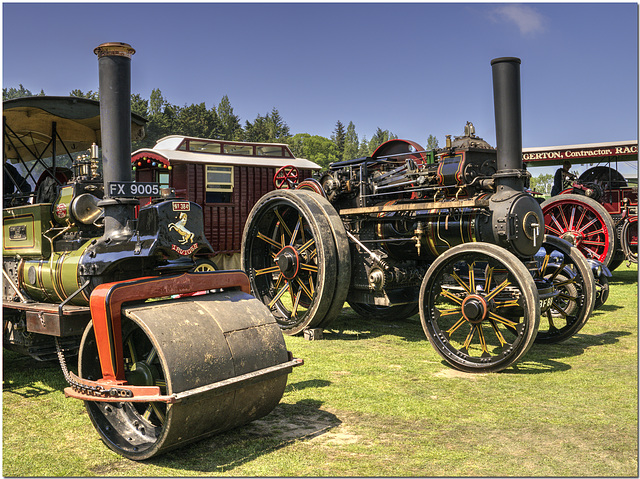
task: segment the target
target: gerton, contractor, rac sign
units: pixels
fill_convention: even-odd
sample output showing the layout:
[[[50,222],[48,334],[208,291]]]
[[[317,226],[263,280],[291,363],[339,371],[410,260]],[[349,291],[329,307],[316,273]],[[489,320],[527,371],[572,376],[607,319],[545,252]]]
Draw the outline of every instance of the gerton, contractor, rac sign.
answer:
[[[638,149],[638,143],[634,141],[626,142],[613,142],[549,147],[523,148],[523,158],[524,162],[548,162],[550,164],[567,160],[578,160],[581,162],[596,162],[608,157],[627,157],[633,155],[637,157]],[[628,161],[633,158],[619,158],[620,161]]]

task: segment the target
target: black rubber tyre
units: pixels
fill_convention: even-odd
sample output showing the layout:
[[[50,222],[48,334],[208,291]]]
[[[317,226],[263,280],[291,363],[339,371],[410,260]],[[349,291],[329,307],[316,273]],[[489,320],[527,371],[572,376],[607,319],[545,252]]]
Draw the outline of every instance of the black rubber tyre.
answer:
[[[608,298],[609,294],[609,282],[606,276],[602,275],[596,282],[596,297],[594,307],[594,309],[598,309],[605,304]]]
[[[551,198],[542,203],[541,207],[544,213],[545,229],[546,234],[562,238],[578,248],[585,257],[596,259],[608,266],[614,256],[616,245],[616,233],[613,221],[610,215],[601,204],[586,196],[573,194],[563,194]]]
[[[568,242],[551,235],[545,235],[543,244],[541,249],[536,255],[539,265],[537,279],[541,278],[552,283],[560,293],[553,301],[550,308],[541,312],[541,316],[536,343],[555,343],[563,341],[571,337],[581,330],[587,322],[595,306],[596,294],[595,280],[589,264],[581,253]]]
[[[419,303],[400,304],[402,305],[381,306],[371,305],[366,303],[348,302],[352,310],[364,318],[369,318],[392,321],[405,319],[414,315],[419,312]]]
[[[420,290],[420,317],[425,334],[438,353],[454,368],[468,372],[498,372],[515,363],[523,357],[533,344],[538,328],[540,308],[537,290],[531,274],[517,257],[508,251],[496,245],[485,243],[468,243],[453,247],[436,259],[425,275]]]
[[[294,335],[306,329],[319,327],[332,309],[336,288],[339,262],[331,222],[323,209],[311,197],[312,193],[299,190],[274,190],[263,196],[254,206],[247,219],[243,234],[241,258],[242,268],[249,276],[252,292],[261,301],[268,306],[283,332],[289,335]]]
[[[349,290],[351,278],[351,253],[349,241],[342,220],[336,210],[325,197],[317,193],[313,193],[302,188],[308,195],[308,201],[312,201],[322,208],[325,216],[329,220],[336,248],[336,254],[335,259],[337,268],[336,275],[336,285],[334,295],[330,307],[323,320],[316,326],[326,328],[332,321],[338,317],[341,312],[347,297]]]
[[[637,216],[634,216],[624,222],[621,232],[621,247],[627,260],[635,264],[638,264],[638,221]]]

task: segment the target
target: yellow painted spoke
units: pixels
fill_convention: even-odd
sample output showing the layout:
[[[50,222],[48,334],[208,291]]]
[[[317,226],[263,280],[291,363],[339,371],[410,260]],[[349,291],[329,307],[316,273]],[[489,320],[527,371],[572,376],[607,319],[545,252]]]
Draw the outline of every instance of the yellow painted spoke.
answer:
[[[144,419],[149,420],[152,412],[153,412],[153,406],[152,408],[153,403],[149,403],[148,406],[142,415]]]
[[[259,232],[256,236],[256,238],[260,239],[266,242],[279,249],[283,247],[275,241],[270,238]]]
[[[306,286],[300,279],[299,277],[296,277],[296,281],[300,286],[301,288],[310,299],[312,299],[313,295],[312,294]]]
[[[474,268],[475,262],[469,265],[468,264],[469,274],[469,284],[470,292],[475,292],[475,285]]]
[[[157,379],[154,381],[154,385],[162,389],[166,389],[166,381],[165,381],[161,379]]]
[[[439,310],[438,309],[440,316],[446,316],[456,314],[461,314],[462,311],[461,308],[453,308],[455,309]]]
[[[299,304],[300,298],[302,294],[302,290],[300,289],[295,297],[295,298],[292,310],[291,317],[296,317],[297,315],[297,311]]]
[[[272,308],[275,304],[286,291],[287,291],[289,283],[285,280],[285,285],[281,288],[268,305],[269,308]]]
[[[549,329],[557,329],[555,325],[553,320],[553,316],[550,310],[547,310],[546,314],[549,324]]]
[[[490,323],[495,334],[499,341],[502,347],[503,346],[507,343],[507,342],[504,337],[500,330],[498,328],[495,322],[496,321],[490,320]]]
[[[478,331],[480,343],[482,348],[483,353],[489,353],[487,347],[486,341],[484,335],[482,327],[479,323],[476,327]]]
[[[484,289],[486,291],[484,292],[489,291],[492,277],[492,272],[493,274],[494,267],[487,267]]]
[[[492,299],[505,289],[510,283],[508,279],[504,279],[506,280],[498,286],[485,297],[485,300],[488,301]]]
[[[274,273],[279,271],[279,267],[276,265],[277,266],[273,266],[258,270],[255,270],[255,272],[256,276],[265,274]]]
[[[451,293],[446,289],[442,289],[441,291],[441,295],[449,299],[450,299],[460,305],[462,305],[462,300]]]
[[[564,318],[568,317],[567,316],[566,312],[554,301],[552,303],[552,307]]]
[[[467,284],[462,281],[457,275],[455,272],[452,272],[452,276],[467,292],[472,293]]]
[[[276,289],[280,288],[281,283],[284,278],[284,275],[280,274],[277,279],[276,281],[275,288]]]
[[[302,264],[300,264],[300,269],[312,272],[318,272],[318,266],[304,263]]]
[[[155,402],[150,403],[150,404],[159,420],[160,420],[161,424],[164,424],[165,419],[165,415],[164,414],[156,404]]]
[[[502,301],[498,301],[494,302],[496,309],[504,307],[514,307],[518,306],[518,302],[517,298],[512,300]]]
[[[445,332],[449,335],[449,338],[461,325],[465,323],[465,321],[463,317],[461,316],[455,324]]]
[[[309,297],[312,297],[315,292],[313,280],[313,276],[309,276],[309,286],[310,292],[313,294]]]
[[[157,356],[157,352],[155,348],[152,348],[152,349],[149,354],[145,360],[145,363],[149,365],[155,360]]]
[[[294,231],[291,237],[291,240],[289,244],[291,246],[293,246],[299,230],[301,225],[302,219],[299,215],[298,218],[298,220],[294,229]]]
[[[135,349],[133,342],[131,338],[130,337],[127,341],[127,347],[129,351],[131,358],[132,364],[135,364],[137,361],[137,357]]]
[[[315,240],[312,238],[309,240],[298,249],[298,254],[302,253],[303,252],[310,247],[315,243]]]
[[[293,236],[290,230],[286,224],[284,220],[277,209],[278,208],[274,208],[274,213],[280,222],[280,224],[284,230],[288,233],[289,237]]]
[[[560,298],[563,298],[568,300],[570,301],[577,302],[577,298],[578,299],[576,296],[572,296],[565,293],[561,293],[557,296]]]
[[[464,343],[463,347],[468,351],[469,348],[472,340],[475,333],[476,327],[475,325],[472,325],[471,329]]]
[[[489,318],[500,323],[504,324],[504,325],[512,328],[515,329],[518,323],[514,322],[492,312],[488,313]]]
[[[540,272],[540,276],[543,277],[544,277],[546,270],[547,267],[549,262],[550,256],[549,254],[546,254],[544,258],[541,266],[539,270]]]

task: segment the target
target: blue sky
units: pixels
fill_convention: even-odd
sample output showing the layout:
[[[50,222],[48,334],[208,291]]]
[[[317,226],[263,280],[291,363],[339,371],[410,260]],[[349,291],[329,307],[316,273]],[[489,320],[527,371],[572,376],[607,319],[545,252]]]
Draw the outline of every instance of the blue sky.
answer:
[[[473,121],[477,134],[495,146],[495,135],[490,60],[497,57],[514,56],[522,58],[523,147],[533,147],[637,139],[638,127],[638,9],[637,3],[539,3],[519,4],[497,3],[349,3],[251,3],[190,3],[3,3],[3,87],[17,87],[20,83],[35,93],[43,89],[47,95],[67,95],[73,89],[98,91],[97,59],[91,51],[102,42],[119,41],[131,44],[137,51],[132,60],[132,91],[148,98],[153,88],[159,88],[167,101],[179,105],[205,102],[208,108],[217,104],[225,93],[243,123],[276,107],[293,133],[308,133],[330,137],[337,121],[354,122],[358,135],[371,138],[378,126],[424,145],[429,134],[434,134],[443,146],[446,134],[461,135],[466,121]]]

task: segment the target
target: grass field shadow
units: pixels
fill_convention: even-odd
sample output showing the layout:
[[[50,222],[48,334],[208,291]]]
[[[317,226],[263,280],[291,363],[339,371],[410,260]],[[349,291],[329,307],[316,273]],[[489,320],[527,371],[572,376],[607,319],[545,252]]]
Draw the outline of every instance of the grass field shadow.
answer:
[[[427,340],[421,325],[419,315],[415,315],[404,319],[395,319],[365,318],[354,312],[351,308],[345,307],[342,311],[338,318],[325,328],[323,335],[323,339],[330,340],[357,340],[375,338],[382,336],[394,335],[410,342],[423,341]]]
[[[271,453],[299,441],[307,441],[326,433],[342,423],[335,415],[320,409],[322,402],[306,399],[293,404],[281,403],[268,415],[239,428],[197,443],[190,447],[184,448],[147,461],[155,465],[192,473],[226,473],[263,455]]]

